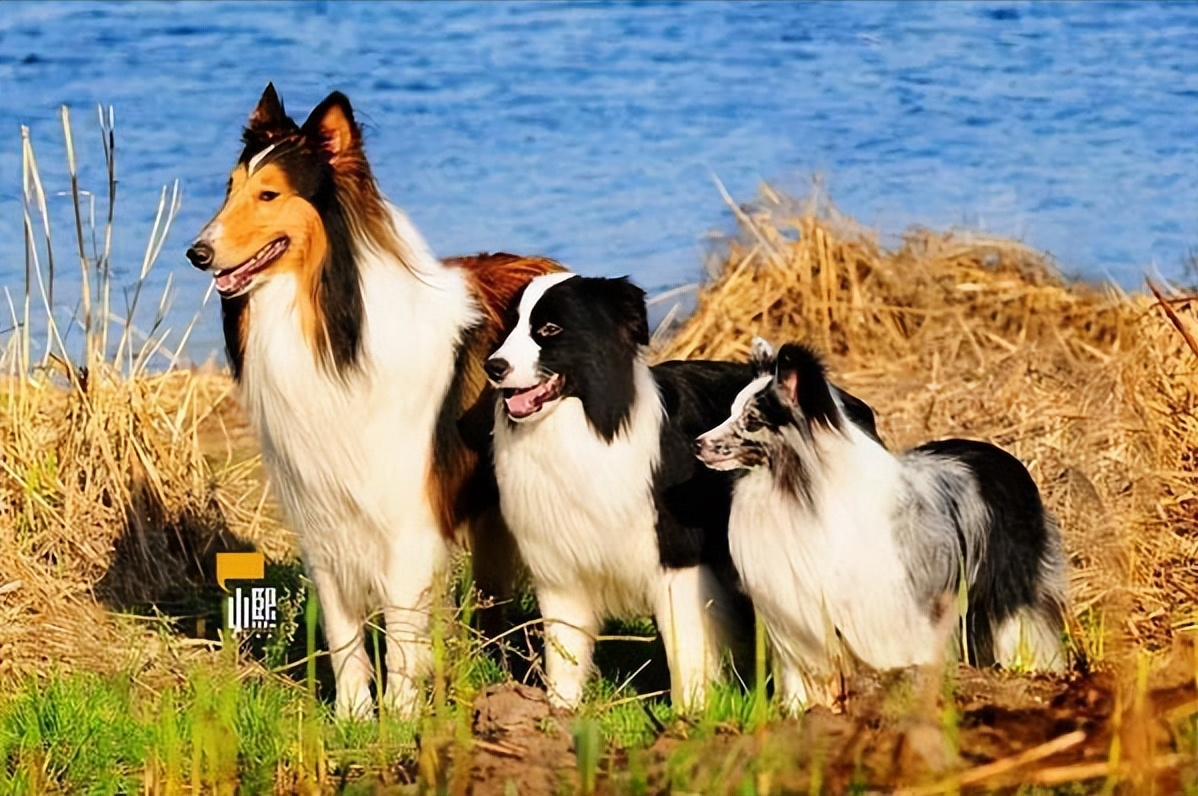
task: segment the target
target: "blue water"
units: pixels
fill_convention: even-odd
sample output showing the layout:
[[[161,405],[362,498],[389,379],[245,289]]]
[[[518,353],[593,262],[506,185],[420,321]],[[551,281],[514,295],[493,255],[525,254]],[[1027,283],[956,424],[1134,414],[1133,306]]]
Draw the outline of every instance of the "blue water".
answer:
[[[20,124],[29,125],[49,192],[66,190],[59,104],[72,106],[84,188],[104,190],[95,105],[116,106],[119,183],[115,248],[118,272],[136,273],[161,185],[180,179],[185,200],[155,278],[175,277],[175,325],[193,312],[209,281],[184,265],[185,243],[219,204],[242,124],[267,81],[274,80],[292,113],[301,117],[333,87],[346,91],[368,125],[368,150],[385,193],[406,208],[440,254],[503,249],[554,256],[589,274],[629,273],[651,290],[699,279],[708,230],[732,227],[711,176],[716,174],[738,200],[750,199],[763,179],[800,193],[818,173],[842,210],[894,234],[910,223],[971,226],[1022,239],[1055,255],[1065,271],[1137,286],[1147,270],[1178,279],[1198,241],[1198,3],[705,3],[622,4],[2,2],[0,6],[0,286],[20,289],[24,271],[20,209]],[[60,234],[59,272],[78,279],[66,198],[50,197]],[[211,350],[218,341],[216,305],[207,308],[192,349]],[[64,313],[72,310],[68,284],[59,290]]]

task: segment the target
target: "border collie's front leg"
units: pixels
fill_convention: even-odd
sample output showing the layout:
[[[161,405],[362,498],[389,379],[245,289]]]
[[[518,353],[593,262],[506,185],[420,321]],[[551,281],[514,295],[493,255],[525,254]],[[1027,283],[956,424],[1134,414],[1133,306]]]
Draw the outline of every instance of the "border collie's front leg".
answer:
[[[575,710],[581,704],[584,686],[591,670],[594,644],[600,626],[595,608],[585,592],[547,587],[537,587],[537,596],[545,628],[545,646],[544,650],[546,686],[550,703],[554,707]]]
[[[676,569],[664,569],[656,605],[655,616],[665,646],[671,681],[671,699],[676,708],[684,712],[702,708],[705,703],[708,683],[717,676],[720,665],[721,641],[727,637],[724,627],[724,615],[729,608],[726,594],[713,573],[705,565]]]
[[[370,691],[372,671],[364,643],[363,627],[366,616],[356,614],[347,607],[335,576],[326,569],[318,566],[309,566],[320,604],[322,626],[329,649],[335,680],[335,707],[338,718],[368,719],[373,711],[373,701]]]
[[[444,542],[434,529],[426,529],[419,535],[406,539],[391,550],[386,570],[383,613],[387,643],[386,658],[387,682],[383,705],[400,718],[412,718],[419,714],[424,704],[422,683],[432,668],[432,611],[438,577],[442,570],[446,553]]]

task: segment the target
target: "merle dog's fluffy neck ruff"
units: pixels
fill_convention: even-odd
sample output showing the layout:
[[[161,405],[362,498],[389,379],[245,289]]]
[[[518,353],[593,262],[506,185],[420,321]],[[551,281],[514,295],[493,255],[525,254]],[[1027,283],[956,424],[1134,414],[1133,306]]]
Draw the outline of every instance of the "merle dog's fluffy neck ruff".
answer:
[[[755,344],[756,378],[738,396],[726,421],[699,437],[697,455],[712,468],[748,470],[736,485],[729,530],[731,554],[745,587],[767,625],[775,653],[778,682],[790,707],[835,698],[835,675],[845,658],[855,658],[880,669],[940,661],[959,622],[952,610],[962,574],[968,593],[964,646],[972,663],[1056,668],[1064,663],[1059,639],[1063,618],[1063,558],[1056,526],[1043,507],[1036,486],[1021,463],[990,444],[959,440],[931,443],[895,456],[847,419],[816,355],[800,345],[786,345],[774,357],[767,345]]]

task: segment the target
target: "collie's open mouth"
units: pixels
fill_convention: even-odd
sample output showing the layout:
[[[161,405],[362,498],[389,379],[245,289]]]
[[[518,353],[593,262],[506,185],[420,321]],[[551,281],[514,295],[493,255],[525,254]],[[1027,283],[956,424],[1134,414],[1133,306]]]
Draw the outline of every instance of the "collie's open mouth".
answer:
[[[233,296],[242,292],[250,283],[254,275],[268,266],[280,257],[288,249],[289,241],[288,237],[280,237],[267,244],[246,261],[233,267],[216,271],[213,275],[218,292],[225,296]]]
[[[529,417],[537,412],[547,403],[559,397],[562,391],[563,379],[560,375],[556,374],[532,387],[518,390],[514,389],[504,389],[504,398],[506,409],[509,416],[515,419],[521,419]]]

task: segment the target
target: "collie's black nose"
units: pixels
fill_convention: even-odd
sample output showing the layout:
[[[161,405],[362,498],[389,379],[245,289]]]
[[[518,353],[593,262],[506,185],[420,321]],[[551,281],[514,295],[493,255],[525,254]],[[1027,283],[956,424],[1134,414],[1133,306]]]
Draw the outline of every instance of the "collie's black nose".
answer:
[[[209,245],[205,243],[197,241],[186,251],[186,256],[193,266],[202,270],[206,270],[213,264],[215,256],[214,249]]]
[[[512,368],[510,364],[507,360],[500,358],[489,358],[484,365],[484,369],[488,377],[494,382],[499,382],[507,376],[511,372]]]

